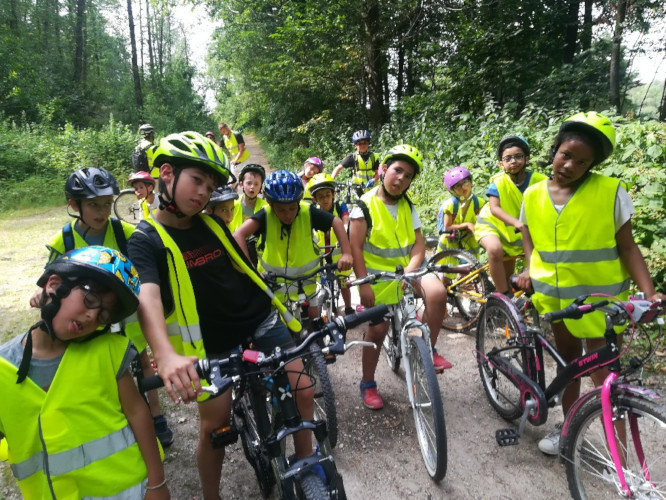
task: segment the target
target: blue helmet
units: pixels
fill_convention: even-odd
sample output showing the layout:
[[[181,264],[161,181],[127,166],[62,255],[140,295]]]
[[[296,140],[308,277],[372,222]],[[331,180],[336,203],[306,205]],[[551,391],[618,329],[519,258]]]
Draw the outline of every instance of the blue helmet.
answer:
[[[139,303],[138,296],[140,289],[140,283],[138,273],[131,261],[117,250],[100,246],[90,246],[65,253],[46,267],[44,272],[37,282],[37,286],[44,287],[51,275],[58,275],[66,282],[75,283],[84,280],[90,280],[103,286],[114,292],[117,298],[117,304],[110,320],[111,324],[117,322],[136,312]]]
[[[352,143],[355,144],[359,141],[364,140],[370,142],[371,138],[371,133],[367,130],[358,130],[353,133],[352,138]]]
[[[298,202],[303,198],[304,188],[301,180],[294,172],[283,170],[279,170],[268,175],[264,184],[264,196],[267,201],[278,203],[285,203]]]

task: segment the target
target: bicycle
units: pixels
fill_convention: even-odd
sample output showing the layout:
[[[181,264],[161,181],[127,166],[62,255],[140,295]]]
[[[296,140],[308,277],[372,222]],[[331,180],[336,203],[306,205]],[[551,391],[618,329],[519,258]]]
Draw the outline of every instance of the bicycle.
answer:
[[[627,367],[622,367],[615,326],[630,323],[632,327],[631,343],[635,333],[635,325],[653,322],[661,310],[661,304],[633,298],[626,302],[606,300],[585,304],[588,295],[581,296],[565,309],[544,315],[547,322],[568,318],[575,319],[596,310],[605,312],[605,346],[585,354],[569,363],[565,362],[539,329],[526,327],[514,305],[504,296],[494,292],[485,303],[477,331],[477,361],[484,390],[491,405],[502,418],[510,421],[520,417],[518,429],[510,428],[497,430],[496,439],[500,446],[516,445],[527,421],[534,425],[546,423],[549,408],[559,403],[561,393],[569,383],[601,367],[608,367],[610,372],[603,385],[583,394],[572,406],[565,418],[560,439],[560,454],[565,464],[570,493],[575,499],[608,498],[613,493],[623,496],[643,498],[666,498],[666,409],[655,402],[659,395],[641,386],[641,378],[633,379],[629,376],[638,371],[656,350],[657,342],[641,360],[633,355]],[[559,373],[547,386],[545,380],[544,351],[558,364]],[[658,339],[663,320],[658,318]],[[631,432],[623,432],[627,421]]]
[[[334,362],[335,358],[334,354],[326,356],[321,352],[331,340],[325,337],[310,346],[310,355],[304,358],[305,369],[307,374],[315,380],[315,419],[327,421],[328,427],[328,433],[331,447],[336,447],[338,434],[337,415],[334,390],[328,373],[327,364]],[[300,344],[302,333],[314,328],[319,329],[322,324],[310,321],[309,312],[310,303],[304,290],[305,284],[317,283],[312,279],[319,274],[332,272],[337,268],[337,264],[326,264],[305,275],[296,277],[269,272],[265,274],[265,280],[274,291],[279,290],[288,297],[294,283],[298,294],[298,300],[287,299],[286,305],[293,315],[302,325],[303,331],[297,334],[293,332],[295,342]]]
[[[469,332],[477,325],[486,297],[495,289],[488,277],[489,264],[481,264],[474,255],[467,251],[458,249],[445,249],[436,253],[429,259],[428,263],[436,265],[448,265],[450,269],[443,276],[444,283],[447,290],[447,313],[442,322],[443,329],[458,332]],[[505,256],[504,261],[515,260],[524,256]]]
[[[375,283],[380,280],[396,280],[406,285],[402,299],[397,304],[389,306],[389,329],[382,346],[392,371],[397,372],[400,366],[401,358],[405,360],[404,369],[409,401],[413,412],[419,445],[427,471],[433,480],[439,481],[445,476],[447,467],[447,443],[445,419],[442,399],[432,359],[432,348],[430,344],[430,329],[417,318],[418,302],[410,283],[428,273],[445,270],[445,266],[429,266],[406,274],[399,265],[395,273],[389,272],[374,273],[350,282],[350,286]]]
[[[230,427],[215,432],[210,436],[214,446],[224,446],[235,443],[240,435],[242,446],[247,459],[255,471],[262,494],[267,497],[276,484],[279,498],[291,500],[302,498],[310,500],[329,499],[346,499],[343,481],[335,464],[328,439],[326,422],[321,420],[304,420],[300,417],[289,381],[286,366],[292,360],[309,355],[309,349],[319,338],[332,337],[332,342],[324,351],[342,355],[354,345],[376,346],[368,342],[356,341],[345,343],[347,330],[367,321],[372,321],[387,315],[388,309],[384,306],[378,306],[359,313],[337,318],[319,330],[308,335],[299,346],[283,351],[278,346],[269,357],[258,351],[245,349],[224,359],[204,359],[195,363],[197,373],[211,385],[201,389],[216,396],[232,387],[232,418]],[[303,430],[312,430],[317,444],[317,451],[313,456],[300,459],[286,455],[286,437]],[[143,379],[143,391],[163,385],[159,376]],[[326,479],[326,484],[314,468],[320,465]]]
[[[120,191],[113,204],[113,209],[117,218],[125,222],[136,225],[143,219],[143,211],[141,205],[142,200],[137,199],[133,188],[128,188]]]
[[[364,193],[364,189],[362,185],[354,182],[351,178],[343,182],[336,182],[336,199],[339,199],[343,201],[347,204],[350,210],[351,206],[356,204],[356,202]]]

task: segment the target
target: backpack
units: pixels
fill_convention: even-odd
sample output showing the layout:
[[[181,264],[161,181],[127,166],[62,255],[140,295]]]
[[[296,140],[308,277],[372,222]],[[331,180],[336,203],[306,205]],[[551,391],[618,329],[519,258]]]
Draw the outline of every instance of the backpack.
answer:
[[[111,217],[110,220],[114,234],[115,239],[118,246],[118,250],[124,255],[127,256],[127,242],[121,221],[115,218]],[[65,253],[74,249],[75,249],[75,243],[71,224],[68,224],[63,227],[62,233],[63,241],[65,249]]]
[[[135,150],[131,156],[132,165],[135,173],[141,171],[149,172],[150,171],[147,154],[145,150]]]
[[[437,214],[437,230],[440,235],[445,232],[444,221],[444,213],[443,211],[444,205],[442,205],[439,210]],[[478,198],[476,195],[472,195],[472,199],[474,207],[474,212],[477,216],[480,209],[479,207],[480,203]],[[453,197],[453,215],[454,220],[457,215],[459,208],[459,200],[455,197]]]

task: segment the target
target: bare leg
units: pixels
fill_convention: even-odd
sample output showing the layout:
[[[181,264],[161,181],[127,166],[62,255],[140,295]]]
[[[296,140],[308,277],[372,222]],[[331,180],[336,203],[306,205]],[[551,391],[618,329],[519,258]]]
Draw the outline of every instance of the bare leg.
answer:
[[[378,345],[376,349],[369,347],[364,347],[362,354],[362,381],[367,382],[373,380],[381,351],[381,346],[388,330],[389,326],[389,322],[384,322],[378,325],[369,326],[364,336],[364,340],[372,342]]]
[[[300,415],[303,420],[312,420],[314,415],[314,388],[307,377],[302,376],[304,368],[303,363],[301,359],[296,359],[285,366],[290,373],[288,374],[290,385],[296,388],[295,395],[297,407]],[[304,458],[312,455],[313,451],[312,442],[312,431],[306,430],[294,434],[294,445],[297,458]]]
[[[197,463],[204,500],[219,500],[219,494],[222,465],[225,453],[224,448],[214,449],[210,440],[210,435],[214,430],[228,426],[230,422],[231,402],[231,391],[229,390],[222,395],[216,398],[199,404],[200,427],[197,451]]]
[[[493,235],[489,235],[481,239],[479,243],[486,250],[488,257],[489,268],[490,274],[496,288],[499,293],[505,293],[509,291],[508,279],[505,270],[503,258],[504,258],[504,252],[499,238]]]

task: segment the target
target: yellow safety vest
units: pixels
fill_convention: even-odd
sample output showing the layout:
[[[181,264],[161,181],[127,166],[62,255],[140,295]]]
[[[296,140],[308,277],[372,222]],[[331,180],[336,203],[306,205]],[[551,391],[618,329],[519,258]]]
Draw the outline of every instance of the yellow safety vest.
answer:
[[[131,339],[138,352],[142,352],[146,348],[147,344],[139,325],[136,313],[134,313],[123,320],[121,324],[125,334]],[[50,263],[65,252],[65,245],[61,231],[51,244],[47,246],[50,252],[48,262]],[[102,245],[120,251],[120,246],[117,242],[111,221],[109,220]],[[75,220],[70,223],[71,233],[73,237],[75,249],[84,248],[90,246],[76,230],[75,225],[77,221]],[[120,220],[126,241],[129,239],[135,228],[135,226]]]
[[[319,250],[313,238],[310,214],[310,204],[300,201],[300,209],[297,216],[287,231],[270,206],[265,207],[266,217],[266,232],[258,246],[264,248],[259,260],[258,267],[260,272],[271,272],[296,277],[308,274],[319,267]],[[287,297],[292,300],[298,300],[298,288],[294,282],[286,282],[282,279],[277,279],[281,286],[275,292],[276,297],[283,301],[287,301]],[[303,282],[305,294],[309,296],[316,292],[316,276]]]
[[[131,428],[121,408],[116,377],[125,357],[129,354],[129,340],[119,335],[105,334],[84,343],[69,343],[47,393],[28,377],[20,384],[16,383],[17,367],[0,357],[0,431],[7,437],[10,466],[25,499],[34,500],[38,499],[125,498],[141,498],[142,483],[147,476],[146,466]]]
[[[378,187],[376,187],[361,197],[368,209],[372,223],[363,245],[363,255],[368,274],[384,271],[394,272],[397,265],[406,267],[410,261],[411,251],[416,239],[412,221],[411,205],[403,196],[398,202],[397,220],[393,217],[384,203],[376,194]],[[384,281],[372,286],[376,304],[397,304],[402,297],[402,288],[399,282],[393,281]]]
[[[523,252],[522,243],[522,236],[520,232],[516,233],[514,226],[508,226],[502,221],[491,214],[490,202],[482,208],[477,217],[475,228],[475,235],[477,242],[487,235],[494,235],[500,238],[504,252],[511,256],[519,255]],[[491,181],[497,187],[502,211],[518,219],[523,198],[523,194],[513,182],[507,173],[502,172],[492,177]],[[547,178],[544,174],[533,172],[529,182],[529,187]]]
[[[231,222],[228,226],[231,232],[235,231],[239,227],[249,218],[243,216],[243,212],[242,197],[234,201],[234,216]],[[254,209],[254,213],[256,213],[263,208],[268,206],[268,204],[265,200],[261,198],[257,198],[255,204]]]
[[[449,235],[445,233],[440,236],[437,248],[438,252],[448,248],[457,249],[462,249],[473,253],[474,254],[478,253],[479,246],[474,233],[467,232],[460,238],[448,238]],[[473,195],[463,203],[458,205],[458,210],[453,219],[453,224],[456,225],[466,222],[476,224],[477,216],[474,205],[474,197]],[[453,207],[457,204],[453,204],[453,197],[445,202],[444,211],[444,216],[446,216],[446,209],[453,211]],[[482,199],[478,199],[478,204],[482,209],[486,202]],[[450,262],[441,261],[442,264],[449,263],[453,264],[453,260],[448,259]]]
[[[335,245],[335,246],[330,255],[332,263],[337,263],[341,255],[341,251],[336,234],[332,228],[327,233],[329,233],[329,240],[328,245]],[[327,246],[326,241],[326,232],[316,231],[315,233],[317,240],[317,244],[323,254],[327,254],[332,249],[324,248]],[[332,214],[341,219],[342,216],[339,210],[340,206],[337,202],[334,202]],[[351,275],[352,270],[342,271],[337,270],[336,274],[347,277]]]
[[[548,192],[548,183],[544,182],[526,190],[524,202],[525,215],[534,246],[530,262],[530,276],[534,290],[533,302],[541,314],[562,309],[582,294],[601,293],[627,299],[630,281],[629,275],[619,256],[615,236],[614,209],[617,192],[622,181],[592,173],[578,188],[559,213],[555,209]],[[567,327],[575,337],[601,337],[605,329],[604,313],[598,311],[587,315],[578,320],[564,320]]]
[[[370,153],[367,164],[359,154],[355,154],[356,166],[354,173],[353,182],[357,184],[364,184],[368,181],[374,178],[376,171],[372,168],[378,166],[379,158],[376,153]]]
[[[225,147],[229,153],[230,157],[230,161],[233,160],[238,153],[239,145],[236,139],[235,135],[232,130],[229,136],[223,136],[223,140]],[[250,155],[249,151],[245,148],[242,154],[237,163],[241,163],[248,159]]]

